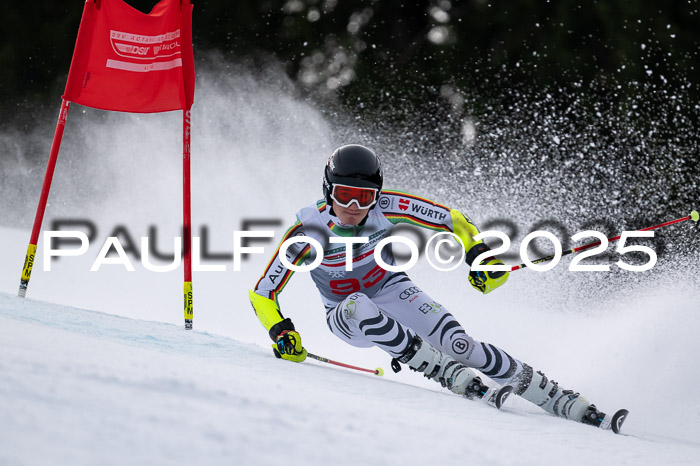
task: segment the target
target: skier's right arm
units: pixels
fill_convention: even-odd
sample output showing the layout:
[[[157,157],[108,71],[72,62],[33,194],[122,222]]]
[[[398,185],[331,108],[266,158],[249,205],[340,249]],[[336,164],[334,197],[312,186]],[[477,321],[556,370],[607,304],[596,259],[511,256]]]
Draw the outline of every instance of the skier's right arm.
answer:
[[[307,353],[301,344],[301,337],[296,331],[290,318],[284,318],[280,311],[277,296],[284,288],[293,274],[293,271],[284,266],[280,260],[279,255],[280,246],[278,246],[264,273],[257,283],[254,290],[249,290],[249,298],[256,315],[274,343],[273,348],[275,356],[285,359],[300,362],[305,359]],[[289,261],[296,265],[305,261],[310,255],[310,247],[304,243],[294,243],[287,249],[286,256]],[[303,233],[302,224],[298,222],[286,232],[279,245],[289,238]]]
[[[482,240],[477,241],[473,238],[479,234],[479,230],[469,217],[458,211],[424,198],[400,191],[384,190],[378,204],[382,212],[391,223],[407,223],[434,230],[452,232],[459,238],[464,246],[467,264],[471,267],[477,257],[491,249]],[[487,272],[470,270],[469,279],[472,286],[479,291],[486,294],[503,285],[508,279],[509,272]],[[482,265],[504,265],[501,260],[493,257],[489,257],[479,263]]]

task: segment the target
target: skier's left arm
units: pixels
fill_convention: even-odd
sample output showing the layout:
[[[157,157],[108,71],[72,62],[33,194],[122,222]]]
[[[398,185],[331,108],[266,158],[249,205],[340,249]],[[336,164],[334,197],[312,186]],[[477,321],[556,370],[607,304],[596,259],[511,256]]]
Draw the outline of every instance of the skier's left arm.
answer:
[[[466,255],[466,262],[471,268],[477,256],[491,250],[482,240],[476,241],[473,237],[480,233],[478,229],[468,216],[455,209],[450,208],[427,199],[403,192],[384,190],[381,195],[378,204],[386,218],[393,223],[406,223],[437,231],[444,231],[454,233],[463,243]],[[471,270],[469,276],[469,281],[474,288],[486,294],[505,284],[509,275],[508,271],[490,272],[478,271]],[[488,257],[480,262],[481,265],[503,265],[502,261],[493,257]]]
[[[290,318],[284,318],[280,312],[279,307],[275,301],[258,294],[254,290],[249,290],[249,299],[259,319],[268,332],[273,342],[273,351],[276,357],[289,360],[296,362],[301,362],[306,359],[307,351],[302,345],[301,338]]]
[[[278,247],[263,274],[255,286],[253,290],[249,290],[249,298],[256,315],[274,343],[273,350],[276,357],[297,362],[301,362],[305,360],[307,353],[301,342],[301,337],[297,331],[291,319],[282,315],[278,301],[278,297],[292,276],[294,272],[283,264],[280,258],[280,247]],[[310,246],[295,243],[288,247],[286,253],[288,261],[296,265],[305,261],[310,255]],[[305,235],[302,224],[298,221],[286,232],[281,241],[280,245],[291,236]]]

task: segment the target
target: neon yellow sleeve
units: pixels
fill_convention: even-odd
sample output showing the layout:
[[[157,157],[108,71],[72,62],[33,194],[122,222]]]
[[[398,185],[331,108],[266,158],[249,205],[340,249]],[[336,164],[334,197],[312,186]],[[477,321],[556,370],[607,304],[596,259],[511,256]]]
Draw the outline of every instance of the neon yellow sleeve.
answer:
[[[452,222],[453,232],[461,239],[464,244],[465,251],[469,251],[474,245],[483,242],[481,241],[476,241],[472,238],[479,233],[478,228],[472,223],[470,219],[460,212],[454,209],[450,209],[450,214]]]
[[[260,295],[249,289],[249,299],[255,311],[256,315],[266,330],[270,331],[273,326],[284,320],[275,301]]]

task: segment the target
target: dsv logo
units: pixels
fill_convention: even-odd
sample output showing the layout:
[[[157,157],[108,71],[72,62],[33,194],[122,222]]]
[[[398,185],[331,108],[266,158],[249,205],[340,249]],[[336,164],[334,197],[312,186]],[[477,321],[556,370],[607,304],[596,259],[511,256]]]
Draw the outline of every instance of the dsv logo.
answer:
[[[411,287],[406,289],[401,292],[399,296],[401,300],[405,300],[412,296],[413,295],[421,292],[421,291],[418,287],[414,286]]]

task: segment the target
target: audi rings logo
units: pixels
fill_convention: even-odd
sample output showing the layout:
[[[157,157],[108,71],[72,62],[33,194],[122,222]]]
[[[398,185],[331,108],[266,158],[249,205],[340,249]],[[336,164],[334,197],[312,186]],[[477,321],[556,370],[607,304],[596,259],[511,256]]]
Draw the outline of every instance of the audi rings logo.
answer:
[[[460,339],[455,339],[452,343],[452,350],[457,354],[462,355],[460,354],[465,354],[469,348],[469,344],[466,339],[458,338]]]
[[[418,287],[414,286],[411,287],[406,289],[401,292],[399,296],[401,300],[405,300],[412,296],[413,295],[421,292],[421,291]]]

